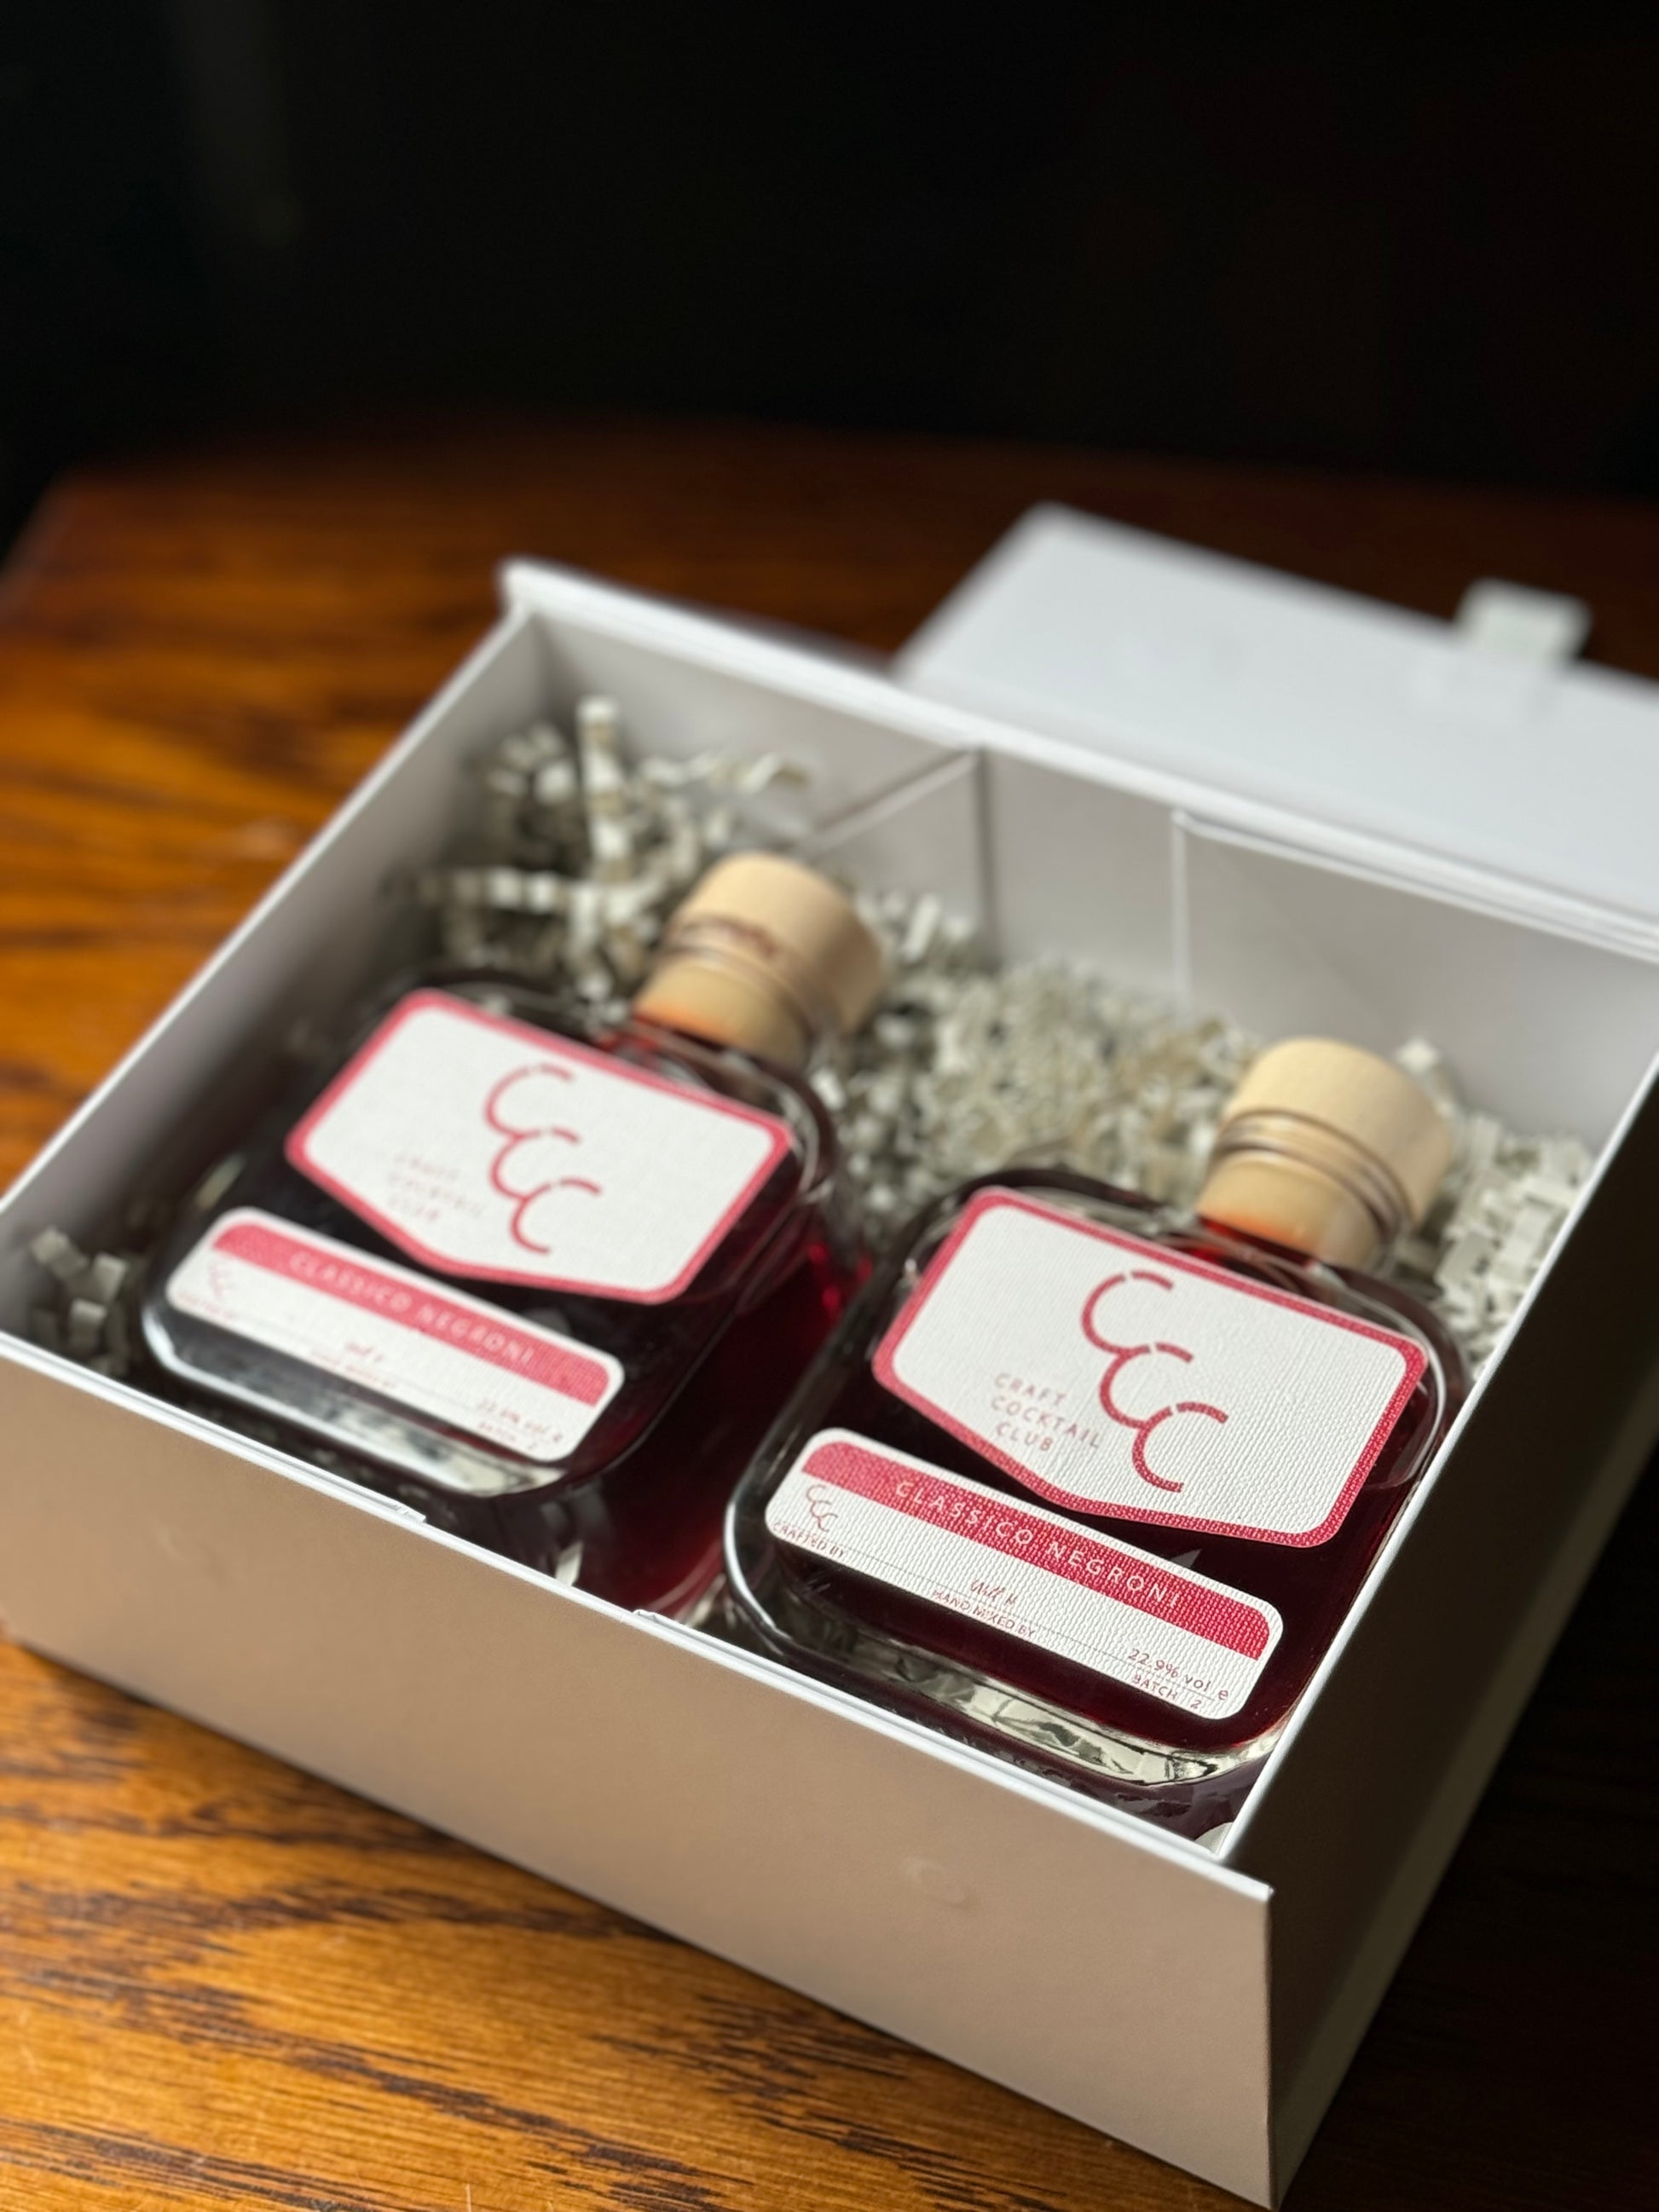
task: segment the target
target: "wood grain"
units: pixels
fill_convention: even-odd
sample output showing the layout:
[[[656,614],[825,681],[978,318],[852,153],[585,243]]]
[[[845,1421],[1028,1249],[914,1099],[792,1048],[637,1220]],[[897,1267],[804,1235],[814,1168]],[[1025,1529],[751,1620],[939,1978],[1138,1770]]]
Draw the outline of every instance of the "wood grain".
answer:
[[[492,563],[529,551],[666,592],[891,647],[1025,504],[1051,496],[1442,613],[1473,575],[1494,573],[1589,597],[1605,658],[1659,676],[1659,514],[1650,509],[1006,448],[737,428],[511,423],[392,427],[159,454],[79,474],[55,490],[0,579],[0,1174],[14,1171],[162,1006],[490,619]],[[1218,2192],[648,1930],[21,1651],[0,1650],[0,2204],[65,2208],[264,2206],[352,2212],[540,2212],[550,2205],[1035,2212],[1222,2205]],[[1623,1999],[1654,1971],[1656,1510],[1650,1485],[1616,1540],[1291,2196],[1293,2211],[1610,2207],[1659,2200],[1650,2120],[1651,2026]]]

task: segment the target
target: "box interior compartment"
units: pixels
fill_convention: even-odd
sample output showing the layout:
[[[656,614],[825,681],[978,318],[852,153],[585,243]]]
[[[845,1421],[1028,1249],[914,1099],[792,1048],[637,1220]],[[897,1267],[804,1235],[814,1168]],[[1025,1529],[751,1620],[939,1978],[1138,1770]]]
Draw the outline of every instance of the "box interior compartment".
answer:
[[[864,885],[935,896],[977,922],[990,960],[1074,959],[1197,1012],[1217,1012],[1264,1036],[1329,1032],[1385,1052],[1420,1034],[1443,1050],[1465,1097],[1525,1133],[1567,1129],[1601,1148],[1627,1109],[1659,1041],[1659,960],[1461,902],[1192,811],[1181,799],[1119,786],[1096,758],[1070,768],[1012,749],[980,750],[943,715],[866,677],[827,670],[846,702],[826,702],[800,683],[798,653],[745,640],[738,668],[718,665],[721,633],[666,609],[648,611],[670,634],[657,650],[641,644],[598,593],[599,620],[520,608],[481,648],[313,848],[15,1193],[0,1243],[0,1326],[21,1334],[35,1282],[27,1241],[48,1223],[90,1242],[131,1190],[170,1162],[176,1181],[202,1171],[267,1085],[285,1024],[296,1017],[335,1018],[386,970],[399,886],[449,842],[464,803],[465,766],[510,730],[546,715],[568,729],[580,696],[603,689],[618,698],[629,749],[687,758],[702,750],[776,751],[807,772],[757,826]]]
[[[1294,2160],[1367,2006],[1316,2043],[1335,1968],[1318,1948],[1386,1875],[1357,1866],[1285,1954],[1294,2002],[1270,2062],[1266,2055],[1267,1893],[1296,1898],[1330,1773],[1352,1778],[1352,1825],[1369,1819],[1389,1778],[1358,1771],[1330,1729],[1365,1726],[1392,1747],[1406,1723],[1365,1701],[1366,1650],[1433,1587],[1404,1571],[1386,1610],[1363,1601],[1220,1858],[683,1629],[635,1620],[441,1535],[296,1462],[21,1346],[4,1355],[64,1494],[33,1496],[22,1474],[0,1482],[20,1621],[31,1641],[664,1923],[1259,2197],[1273,2187],[1265,2111],[1273,2081],[1313,2082],[1280,2137],[1280,2173]],[[617,698],[629,746],[684,757],[706,749],[779,753],[811,774],[775,817],[805,816],[804,852],[872,885],[929,892],[980,921],[993,959],[1060,957],[1273,1036],[1323,1030],[1386,1051],[1419,1033],[1441,1047],[1467,1097],[1522,1131],[1571,1130],[1608,1158],[1632,1121],[1659,1034],[1659,957],[1518,917],[1511,886],[1488,902],[1413,886],[1409,854],[1385,870],[1333,860],[1309,824],[1264,835],[1256,817],[1182,786],[979,723],[869,676],[549,572],[512,571],[510,613],[326,831],[0,1208],[0,1327],[21,1334],[33,1290],[27,1240],[50,1223],[91,1243],[142,1179],[198,1172],[268,1086],[281,1033],[297,1015],[336,1016],[385,962],[393,884],[451,838],[465,763],[509,731],[602,689]],[[1203,1987],[1206,1946],[1231,1978],[1233,2017],[1255,2022],[1243,2044],[1215,2043],[1213,2108],[1171,2119],[1164,2087],[1191,2048],[1160,2025],[1143,2049],[1101,1996],[1121,1970]],[[521,1742],[478,1718],[431,1655],[430,1620],[471,1622],[495,1667],[537,1663],[599,1685],[548,1717],[550,1758],[525,1773]],[[1041,1845],[1065,1875],[1054,1894],[1085,1917],[1042,1953],[1040,1988],[992,2019],[951,1911],[954,1884],[976,1897],[1016,1981],[1027,1958],[1021,1854]],[[1607,1263],[1613,1199],[1659,1180],[1652,1131],[1612,1161],[1622,1180],[1553,1255],[1516,1328],[1561,1328],[1583,1270]],[[633,1712],[632,1756],[670,1761],[689,1825],[677,1863],[614,1844],[657,1801],[613,1759]],[[1425,1485],[1384,1558],[1430,1559],[1419,1525],[1457,1548],[1490,1500]],[[1383,1921],[1371,1982],[1385,1976],[1462,1815],[1453,1807],[1429,1839],[1417,1887]],[[434,1702],[441,1757],[430,1775],[397,1731],[412,1665]],[[349,1519],[353,1588],[306,1580],[324,1508]],[[848,1869],[837,1811],[855,1784],[889,1792],[880,1832]],[[1516,1546],[1547,1542],[1559,1515],[1547,1471],[1516,1483]],[[1524,1428],[1524,1369],[1501,1349],[1480,1387]],[[787,1882],[741,1872],[755,1835],[792,1854]],[[161,1632],[150,1615],[176,1574],[190,1586]],[[389,1645],[351,1616],[368,1590]],[[337,1711],[340,1680],[361,1686],[361,1710]],[[1585,1560],[1607,1498],[1585,1505]],[[1503,1729],[1498,1705],[1467,1723]],[[226,1638],[240,1657],[215,1671]]]
[[[1101,770],[1081,774],[1006,752],[987,758],[986,846],[993,950],[1001,960],[1075,956],[1127,984],[1168,995],[1197,1012],[1218,1012],[1266,1036],[1328,1033],[1388,1054],[1413,1036],[1429,1036],[1445,1054],[1468,1103],[1495,1112],[1517,1132],[1571,1131],[1595,1149],[1607,1141],[1659,1046],[1659,960],[1327,858],[1313,845],[1270,840],[1182,805],[1118,788]]]

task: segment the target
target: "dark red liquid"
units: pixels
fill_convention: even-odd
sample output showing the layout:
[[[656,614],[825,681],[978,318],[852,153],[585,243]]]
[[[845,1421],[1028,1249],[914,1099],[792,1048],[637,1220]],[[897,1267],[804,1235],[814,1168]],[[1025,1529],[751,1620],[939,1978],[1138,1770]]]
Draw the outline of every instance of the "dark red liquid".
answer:
[[[374,1395],[264,1348],[251,1357],[242,1341],[152,1297],[157,1326],[188,1360],[187,1386],[210,1396],[216,1373],[232,1383],[258,1370],[261,1412],[293,1422],[298,1449],[325,1448],[326,1464],[415,1505],[434,1525],[550,1571],[628,1607],[684,1611],[719,1571],[720,1517],[732,1486],[793,1386],[836,1323],[864,1269],[860,1251],[836,1206],[834,1136],[816,1100],[788,1075],[686,1039],[630,1025],[601,1038],[583,1039],[661,1079],[729,1097],[784,1120],[794,1140],[680,1297],[649,1304],[451,1274],[427,1263],[417,1272],[616,1358],[624,1372],[619,1390],[556,1474],[390,1399],[377,1401],[389,1421],[500,1468],[489,1494],[470,1494],[420,1476],[391,1454],[382,1465],[360,1439],[340,1440],[329,1427],[327,1400]],[[251,1206],[409,1269],[411,1255],[289,1163],[283,1139],[319,1085],[283,1104],[209,1208],[198,1208],[155,1269],[160,1285],[222,1213]],[[538,1020],[537,1003],[514,993],[513,1016]]]
[[[790,1656],[848,1680],[835,1654],[848,1644],[836,1626],[848,1621],[1138,1742],[1195,1754],[1237,1753],[1273,1738],[1316,1669],[1462,1395],[1462,1358],[1437,1322],[1405,1294],[1218,1231],[1169,1229],[1144,1201],[1073,1177],[1014,1172],[994,1178],[998,1186],[1100,1197],[1127,1213],[1118,1224],[1170,1249],[1419,1338],[1430,1364],[1338,1529],[1324,1544],[1301,1547],[1068,1510],[1062,1517],[1083,1529],[1170,1560],[1275,1607],[1284,1632],[1244,1705],[1223,1718],[1206,1718],[811,1552],[777,1544],[763,1524],[765,1499],[808,1436],[841,1428],[1030,1504],[1033,1492],[877,1381],[870,1363],[918,1271],[891,1260],[788,1417],[788,1436],[769,1445],[763,1479],[746,1481],[733,1516],[734,1585],[767,1644],[780,1649],[779,1620],[790,1622]],[[878,1694],[960,1733],[975,1734],[971,1721],[883,1680]],[[1203,1826],[1227,1815],[1222,1797],[1243,1794],[1230,1783],[1207,1793]],[[817,1615],[824,1632],[817,1655],[803,1647],[801,1623]],[[915,1245],[920,1265],[939,1238],[925,1223]],[[1084,1788],[1093,1786],[1087,1772],[1060,1760],[1055,1769]],[[1017,1754],[1026,1763],[1045,1763],[1024,1744]],[[1178,1818],[1180,1793],[1161,1812]],[[780,1584],[787,1585],[789,1604],[779,1607]]]
[[[737,1474],[754,1454],[775,1415],[845,1309],[854,1279],[823,1237],[788,1239],[798,1255],[763,1301],[721,1334],[654,1429],[598,1481],[544,1497],[520,1493],[498,1500],[499,1534],[477,1539],[533,1565],[547,1565],[549,1540],[580,1540],[583,1547],[578,1584],[627,1607],[674,1613],[685,1611],[714,1579],[721,1565],[721,1521]]]

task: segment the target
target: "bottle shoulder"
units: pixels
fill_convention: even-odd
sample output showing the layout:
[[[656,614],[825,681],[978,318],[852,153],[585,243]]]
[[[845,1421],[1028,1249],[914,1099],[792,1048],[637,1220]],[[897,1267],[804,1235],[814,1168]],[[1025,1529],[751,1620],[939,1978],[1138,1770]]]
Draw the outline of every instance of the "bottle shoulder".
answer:
[[[532,1029],[610,1062],[617,1072],[728,1103],[783,1125],[804,1190],[813,1191],[837,1164],[837,1149],[833,1124],[809,1081],[780,1064],[630,1015],[612,1022],[591,1015],[564,997],[493,970],[436,967],[401,976],[380,993],[312,1087],[323,1091],[407,1009],[423,1000],[447,1000],[491,1019]]]
[[[229,1160],[211,1170],[186,1211],[199,1215],[266,1188],[276,1211],[339,1209],[419,1264],[488,1284],[648,1303],[714,1295],[746,1272],[783,1223],[820,1199],[838,1164],[833,1127],[811,1088],[782,1069],[639,1021],[594,1022],[550,995],[498,975],[436,970],[403,975],[362,1009],[349,1032],[299,1070]]]
[[[1093,1229],[1109,1244],[1145,1247],[1198,1268],[1230,1276],[1274,1295],[1329,1309],[1377,1330],[1409,1338],[1419,1346],[1449,1412],[1469,1387],[1467,1364],[1460,1346],[1439,1317],[1405,1285],[1386,1276],[1324,1262],[1208,1222],[1188,1210],[1064,1168],[1021,1165],[975,1178],[945,1193],[916,1215],[896,1240],[872,1283],[863,1311],[874,1328],[888,1324],[924,1279],[937,1273],[975,1223],[1000,1205]],[[1032,1243],[1028,1264],[1042,1272],[1041,1247]]]

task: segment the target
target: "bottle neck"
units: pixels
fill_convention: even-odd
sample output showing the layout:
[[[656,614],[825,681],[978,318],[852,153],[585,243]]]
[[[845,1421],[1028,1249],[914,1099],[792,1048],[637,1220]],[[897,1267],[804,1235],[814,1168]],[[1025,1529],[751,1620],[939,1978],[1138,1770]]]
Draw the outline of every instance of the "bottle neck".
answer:
[[[1196,1211],[1206,1220],[1335,1264],[1364,1269],[1376,1266],[1409,1224],[1412,1208],[1403,1188],[1382,1160],[1333,1127],[1284,1110],[1262,1109],[1242,1113],[1224,1126],[1212,1151]]]
[[[734,1048],[797,1069],[806,1066],[838,1029],[835,1008],[805,964],[762,926],[748,921],[702,914],[672,929],[653,972],[632,1002],[635,1015],[714,1044]]]

